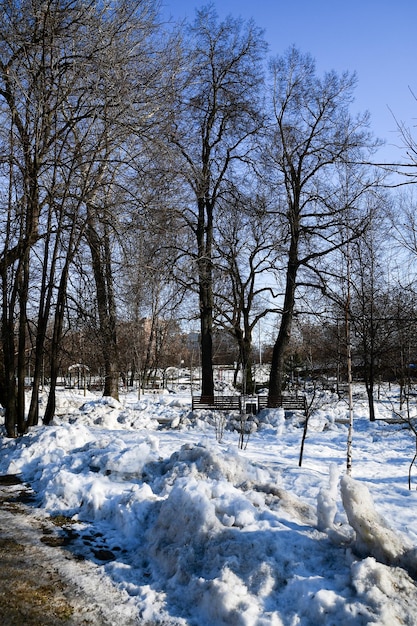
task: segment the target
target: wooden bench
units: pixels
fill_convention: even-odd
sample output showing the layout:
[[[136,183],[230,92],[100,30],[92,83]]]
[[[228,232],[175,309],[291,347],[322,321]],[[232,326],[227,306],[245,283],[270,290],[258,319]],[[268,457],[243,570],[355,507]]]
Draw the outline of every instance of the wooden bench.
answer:
[[[254,398],[247,398],[239,396],[216,396],[212,397],[200,396],[192,396],[192,410],[201,409],[227,411],[241,411],[243,407],[246,413],[254,414],[265,408],[282,408],[286,411],[303,411],[305,415],[307,412],[307,400],[305,396],[295,396],[283,395],[271,398],[265,395]],[[245,401],[245,407],[241,404]]]
[[[192,410],[201,409],[231,411],[240,411],[241,407],[241,400],[240,396],[214,396],[214,398],[203,396],[192,396]]]
[[[303,411],[305,415],[307,412],[307,400],[305,396],[299,396],[281,395],[279,396],[258,396],[258,404],[259,410],[266,408],[282,408],[287,411]]]

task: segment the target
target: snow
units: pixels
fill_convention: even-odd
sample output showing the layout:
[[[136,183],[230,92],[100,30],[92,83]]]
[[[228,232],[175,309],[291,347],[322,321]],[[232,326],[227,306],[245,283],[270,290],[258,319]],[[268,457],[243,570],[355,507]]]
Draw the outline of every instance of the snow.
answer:
[[[39,426],[17,440],[0,439],[0,472],[17,474],[35,490],[38,508],[49,515],[68,518],[69,549],[94,564],[96,575],[82,584],[96,584],[96,598],[111,617],[115,614],[114,597],[120,598],[117,624],[162,624],[172,626],[256,626],[383,625],[416,624],[417,607],[417,579],[416,472],[412,473],[413,487],[408,490],[408,471],[416,449],[415,437],[406,424],[392,422],[392,405],[382,400],[377,406],[378,421],[370,423],[364,394],[358,389],[355,396],[352,476],[346,475],[347,405],[326,393],[311,416],[301,469],[298,464],[302,432],[301,415],[285,415],[281,409],[262,411],[244,450],[238,448],[239,432],[226,428],[218,442],[220,416],[211,411],[191,411],[191,398],[184,393],[138,397],[135,392],[123,394],[120,401],[61,390],[57,405],[57,415],[52,426]],[[117,589],[118,596],[108,593],[109,586]]]

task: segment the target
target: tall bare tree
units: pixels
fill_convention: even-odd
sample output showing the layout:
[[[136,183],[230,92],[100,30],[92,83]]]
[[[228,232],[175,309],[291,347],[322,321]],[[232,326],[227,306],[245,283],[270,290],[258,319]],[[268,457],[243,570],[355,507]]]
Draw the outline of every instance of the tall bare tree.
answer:
[[[63,241],[63,230],[56,232],[59,221],[57,206],[60,187],[59,162],[74,121],[82,114],[75,99],[68,108],[68,97],[78,79],[82,63],[73,46],[81,23],[89,13],[88,7],[83,3],[56,0],[49,3],[19,2],[9,0],[2,2],[2,13],[0,51],[0,113],[2,120],[1,146],[3,174],[8,182],[7,203],[2,213],[4,217],[1,259],[3,373],[7,431],[10,437],[27,429],[25,414],[25,376],[26,352],[35,349],[35,366],[37,375],[44,345],[46,324],[50,309],[58,265],[57,260]],[[35,342],[28,348],[27,340],[29,291],[35,268],[39,268],[40,297]],[[35,298],[30,298],[31,314],[35,314]],[[36,415],[32,413],[28,421],[36,421]]]
[[[374,400],[375,390],[379,368],[388,351],[392,324],[389,313],[392,298],[390,292],[394,286],[390,279],[387,264],[388,256],[387,249],[389,245],[387,225],[382,218],[387,214],[387,210],[381,210],[376,218],[371,221],[366,233],[351,245],[351,262],[352,282],[351,293],[351,326],[356,339],[356,354],[360,358],[368,399],[370,421],[376,420]],[[386,202],[381,206],[386,207]]]
[[[145,79],[154,78],[158,60],[147,45],[157,28],[155,21],[157,4],[154,0],[114,1],[103,5],[94,1],[53,0],[48,3],[7,0],[1,3],[2,12],[0,51],[0,161],[3,179],[8,181],[7,192],[3,197],[0,273],[2,293],[2,400],[6,409],[6,430],[11,437],[37,422],[37,385],[33,392],[28,420],[25,413],[25,368],[28,353],[34,355],[36,386],[44,356],[47,327],[54,328],[50,366],[51,389],[44,420],[49,423],[54,413],[54,386],[58,373],[58,360],[70,268],[82,235],[90,242],[100,310],[103,329],[113,340],[105,347],[111,374],[108,393],[117,395],[117,356],[109,348],[113,346],[115,308],[113,294],[112,258],[110,254],[111,234],[118,217],[113,218],[121,193],[114,180],[122,164],[133,158],[126,148],[126,138],[149,126],[149,120],[161,104],[150,106],[150,90],[145,89]]]
[[[248,162],[252,139],[262,126],[260,96],[259,92],[263,77],[263,59],[266,49],[261,33],[252,22],[245,23],[231,17],[219,22],[213,6],[198,10],[194,24],[189,28],[184,42],[182,68],[173,79],[174,90],[176,95],[169,138],[169,142],[178,173],[182,174],[186,187],[182,213],[194,235],[195,249],[193,253],[198,281],[198,287],[201,345],[202,396],[213,397],[214,387],[212,359],[213,355],[213,250],[218,202],[223,186],[233,167],[243,167]]]
[[[275,193],[277,200],[277,218],[286,228],[287,259],[285,273],[285,286],[279,330],[273,351],[269,387],[270,403],[282,393],[284,385],[284,358],[291,334],[301,270],[306,269],[313,271],[318,260],[340,246],[340,230],[347,218],[346,211],[358,203],[358,189],[356,184],[350,197],[346,198],[344,185],[340,194],[340,168],[349,163],[358,163],[365,160],[363,153],[375,145],[368,131],[368,115],[352,119],[349,109],[356,80],[354,75],[346,73],[339,76],[334,72],[326,73],[322,79],[317,76],[313,59],[292,47],[283,57],[276,58],[271,64],[272,100],[272,127],[269,136],[268,167],[273,176]],[[372,180],[360,174],[362,192],[370,187]]]
[[[255,382],[253,374],[253,332],[262,319],[270,313],[278,314],[279,309],[273,304],[278,294],[274,287],[274,278],[278,270],[276,263],[280,237],[275,218],[268,212],[268,199],[256,190],[255,183],[244,191],[244,183],[241,187],[226,195],[221,199],[222,213],[217,222],[216,257],[216,284],[215,288],[216,322],[226,329],[234,338],[239,348],[239,358],[235,377],[236,381],[238,370],[242,370],[244,393],[251,394],[255,393]]]

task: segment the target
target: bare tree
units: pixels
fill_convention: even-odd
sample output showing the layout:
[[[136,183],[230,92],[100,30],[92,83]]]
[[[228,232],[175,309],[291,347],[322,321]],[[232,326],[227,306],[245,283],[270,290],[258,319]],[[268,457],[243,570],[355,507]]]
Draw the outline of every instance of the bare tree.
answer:
[[[195,250],[193,254],[198,278],[198,287],[201,339],[202,396],[213,397],[214,391],[212,359],[213,343],[212,339],[213,321],[213,246],[218,202],[223,186],[235,163],[241,167],[248,160],[251,140],[261,127],[259,90],[263,77],[262,64],[265,46],[260,32],[252,22],[246,23],[229,17],[220,23],[212,6],[198,11],[195,22],[188,30],[183,49],[183,67],[174,80],[174,89],[177,96],[173,113],[169,142],[177,170],[184,178],[187,194],[182,213],[195,238]]]
[[[387,211],[380,211],[380,216],[372,219],[365,235],[354,242],[351,247],[351,263],[352,269],[351,292],[351,324],[353,333],[356,337],[355,346],[361,365],[367,393],[370,419],[374,422],[375,416],[374,396],[379,366],[388,348],[389,330],[389,312],[391,298],[390,291],[393,285],[389,283],[387,268],[387,257],[385,247],[387,243],[387,235],[386,226],[381,218]]]
[[[54,317],[50,367],[51,388],[45,418],[48,423],[54,415],[54,389],[59,367],[58,361],[71,265],[83,234],[91,245],[94,273],[103,328],[113,340],[107,347],[111,386],[106,392],[117,395],[117,387],[112,383],[118,377],[117,356],[108,348],[114,346],[115,308],[110,243],[116,220],[110,219],[121,195],[115,181],[123,157],[124,163],[133,158],[126,148],[127,137],[149,127],[156,106],[148,105],[153,91],[145,89],[145,78],[154,77],[157,61],[147,45],[155,30],[156,3],[152,0],[138,0],[134,3],[117,0],[104,6],[93,2],[54,0],[48,3],[18,2],[8,0],[2,3],[3,15],[0,46],[0,161],[3,179],[8,181],[4,202],[0,273],[2,293],[2,400],[6,409],[6,430],[11,437],[37,422],[37,385],[33,392],[28,421],[25,416],[25,370],[28,349],[34,356],[36,385],[40,377],[50,316]],[[29,298],[29,290],[34,284],[39,299]],[[138,67],[146,68],[139,77]],[[147,58],[148,65],[139,64]]]
[[[2,2],[3,16],[1,27],[0,60],[0,113],[5,131],[1,135],[1,148],[3,173],[8,182],[7,202],[0,260],[0,270],[2,285],[2,317],[3,373],[5,389],[6,428],[9,436],[24,432],[28,426],[25,416],[25,372],[27,341],[29,291],[32,275],[39,271],[40,292],[36,338],[30,350],[35,349],[35,376],[39,376],[39,365],[44,347],[46,329],[56,278],[61,268],[57,261],[62,252],[64,230],[59,230],[65,209],[57,207],[58,197],[62,195],[59,164],[72,126],[81,114],[76,101],[67,109],[68,99],[79,79],[82,61],[74,49],[75,35],[89,11],[83,3],[59,1],[43,4],[10,1]],[[35,389],[28,422],[36,422],[37,416],[34,409],[37,391]],[[36,309],[31,299],[31,315]],[[15,333],[17,319],[18,338]]]
[[[358,202],[358,190],[356,185],[349,198],[345,197],[345,187],[340,194],[340,174],[337,170],[344,164],[364,161],[361,153],[374,146],[367,129],[369,118],[365,115],[352,120],[349,110],[356,78],[346,72],[339,77],[335,72],[329,72],[321,79],[317,77],[314,62],[310,56],[301,54],[297,49],[291,48],[284,57],[275,59],[271,65],[273,114],[273,124],[269,138],[268,165],[274,176],[274,191],[282,210],[277,210],[277,218],[286,225],[287,265],[281,321],[273,352],[269,388],[270,403],[282,393],[285,351],[290,338],[295,309],[297,287],[300,283],[300,270],[308,268],[312,272],[317,261],[342,245],[339,238],[341,227],[346,220],[346,210]],[[370,186],[372,181],[360,175],[362,192]]]
[[[272,278],[277,271],[276,258],[279,245],[279,235],[275,219],[268,211],[267,199],[256,191],[255,187],[243,194],[243,182],[242,189],[226,195],[221,201],[222,211],[217,223],[216,256],[216,286],[215,290],[216,322],[224,327],[234,337],[239,349],[239,358],[238,367],[243,373],[243,392],[249,394],[255,393],[255,383],[252,370],[253,331],[263,318],[270,313],[276,313],[280,310],[272,303],[277,294],[271,286]]]
[[[79,153],[81,178],[83,182],[86,223],[84,234],[89,250],[92,273],[94,279],[99,333],[105,371],[104,394],[118,399],[120,371],[117,336],[117,298],[115,288],[115,269],[121,260],[120,241],[126,233],[123,223],[126,207],[131,200],[130,191],[125,187],[126,173],[134,161],[155,124],[155,111],[160,108],[160,102],[154,102],[155,86],[160,77],[160,72],[156,71],[154,57],[160,49],[154,39],[157,28],[156,19],[156,3],[152,0],[136,0],[136,2],[114,2],[110,21],[106,15],[107,7],[102,7],[91,19],[90,29],[100,30],[100,39],[95,50],[89,57],[86,69],[89,73],[88,106],[85,116],[73,130]]]

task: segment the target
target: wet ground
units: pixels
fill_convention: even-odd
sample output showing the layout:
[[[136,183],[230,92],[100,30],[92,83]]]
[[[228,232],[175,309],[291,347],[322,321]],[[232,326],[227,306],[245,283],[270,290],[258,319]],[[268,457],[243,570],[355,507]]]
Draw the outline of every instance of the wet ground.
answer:
[[[58,626],[62,624],[69,626],[109,626],[113,624],[141,624],[136,619],[123,622],[117,621],[117,604],[123,605],[127,599],[115,588],[105,588],[106,597],[113,595],[110,602],[113,606],[114,615],[106,606],[101,605],[97,586],[102,587],[101,580],[97,573],[97,566],[67,549],[66,545],[71,539],[71,533],[63,532],[59,520],[54,521],[33,505],[33,492],[15,476],[0,476],[0,622],[2,626]],[[98,583],[95,589],[94,582],[95,575]]]

